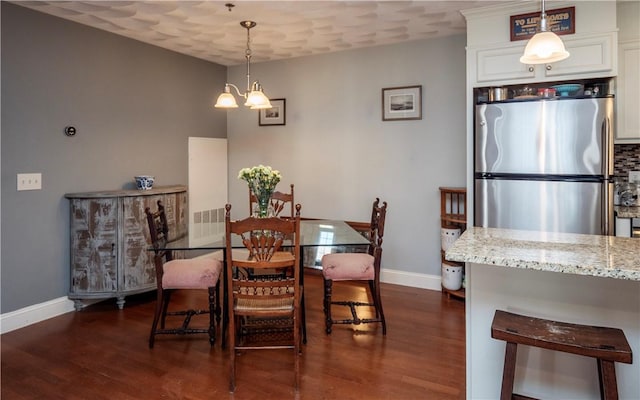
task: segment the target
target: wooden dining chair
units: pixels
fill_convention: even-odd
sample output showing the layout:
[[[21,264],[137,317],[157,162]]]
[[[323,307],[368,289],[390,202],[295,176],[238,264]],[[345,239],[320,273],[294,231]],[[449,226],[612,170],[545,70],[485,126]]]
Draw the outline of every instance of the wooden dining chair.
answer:
[[[294,218],[294,212],[295,208],[294,204],[294,184],[290,184],[290,193],[286,193],[279,191],[274,191],[271,197],[270,206],[273,210],[273,216],[281,216],[282,212],[287,205],[289,205],[290,211],[290,218]],[[254,209],[257,205],[258,201],[256,197],[249,188],[249,215],[253,215]]]
[[[325,326],[327,335],[331,333],[333,324],[350,324],[357,325],[367,323],[381,323],[383,335],[386,335],[386,325],[380,293],[380,274],[383,236],[386,216],[387,201],[380,206],[380,201],[377,197],[373,203],[370,226],[366,235],[370,242],[366,253],[337,253],[327,254],[322,257],[322,272],[324,280],[324,297],[323,308],[325,316]],[[368,283],[371,300],[366,301],[354,300],[343,300],[337,301],[332,299],[333,281],[364,281]],[[332,305],[349,306],[352,318],[340,319],[332,319]],[[375,318],[359,318],[357,312],[357,307],[365,307],[374,307],[375,313]],[[355,229],[362,231],[363,227],[361,223],[354,223]]]
[[[165,248],[169,240],[169,232],[165,210],[161,200],[157,200],[157,211],[152,212],[149,207],[145,208],[151,241],[154,251],[154,259],[157,287],[157,300],[149,340],[149,348],[154,348],[155,335],[164,334],[198,334],[207,333],[212,346],[215,341],[215,320],[220,321],[219,288],[219,280],[223,265],[223,261],[215,253],[202,257],[191,259],[174,259],[172,251]],[[208,290],[208,309],[169,310],[169,305],[173,291],[185,289]],[[208,327],[189,327],[193,317],[201,314],[208,314]],[[166,327],[167,316],[182,316],[182,324],[171,327]]]
[[[299,260],[300,256],[300,204],[296,205],[296,213],[293,219],[251,217],[236,221],[231,220],[231,205],[227,203],[225,216],[226,234],[226,262],[227,290],[229,314],[230,374],[230,392],[235,391],[236,359],[237,352],[244,350],[263,349],[293,349],[294,359],[294,383],[297,391],[299,387],[301,339],[300,311],[302,286],[300,282]],[[286,269],[288,273],[281,275],[251,275],[244,272],[248,269]],[[239,236],[246,249],[233,249],[233,240]]]

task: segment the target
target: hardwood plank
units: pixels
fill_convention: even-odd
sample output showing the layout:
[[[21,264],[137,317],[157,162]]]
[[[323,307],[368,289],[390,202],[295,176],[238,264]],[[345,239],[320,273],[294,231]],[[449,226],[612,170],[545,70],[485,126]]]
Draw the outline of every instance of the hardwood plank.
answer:
[[[382,335],[380,323],[357,326],[334,325],[332,335],[325,335],[322,307],[322,278],[316,270],[305,273],[308,341],[301,358],[301,388],[298,395],[293,390],[293,357],[290,350],[244,351],[237,359],[237,387],[233,399],[275,399],[294,398],[317,399],[465,399],[464,301],[449,298],[439,292],[382,283],[382,295],[388,327],[387,337]],[[158,336],[154,349],[148,349],[147,340],[153,314],[155,294],[149,293],[128,297],[124,310],[118,310],[113,299],[2,335],[1,362],[2,384],[0,394],[3,399],[97,399],[198,399],[228,397],[228,351],[220,348],[219,334],[215,346],[209,346],[206,335]],[[334,299],[354,294],[365,301],[367,295],[362,286],[336,282],[334,286]],[[177,304],[206,305],[206,296],[184,291],[177,292],[174,300]],[[349,312],[341,307],[335,307],[335,313]]]

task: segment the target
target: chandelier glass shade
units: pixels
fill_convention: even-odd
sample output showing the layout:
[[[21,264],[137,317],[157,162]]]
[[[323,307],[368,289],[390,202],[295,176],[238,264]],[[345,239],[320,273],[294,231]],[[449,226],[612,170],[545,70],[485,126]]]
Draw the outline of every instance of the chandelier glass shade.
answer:
[[[558,35],[552,32],[547,30],[547,18],[545,10],[545,2],[542,0],[541,16],[540,21],[540,31],[533,36],[526,45],[524,53],[520,58],[520,62],[526,64],[541,64],[555,62],[563,60],[569,57],[570,53],[566,50],[564,44]]]
[[[245,99],[244,105],[253,109],[266,109],[273,108],[268,98],[264,93],[261,84],[256,80],[251,85],[250,70],[250,61],[251,57],[250,40],[250,29],[256,26],[255,21],[243,21],[239,24],[247,30],[247,47],[245,52],[246,64],[246,71],[247,85],[246,90],[243,94],[236,85],[229,83],[225,83],[224,92],[218,97],[214,107],[219,108],[237,108],[238,104],[230,88],[234,88],[238,96]]]

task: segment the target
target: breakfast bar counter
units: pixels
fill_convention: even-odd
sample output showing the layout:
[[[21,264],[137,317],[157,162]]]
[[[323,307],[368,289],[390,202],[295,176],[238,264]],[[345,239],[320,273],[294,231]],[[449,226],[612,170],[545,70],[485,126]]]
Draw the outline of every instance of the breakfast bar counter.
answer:
[[[540,232],[471,227],[446,251],[446,259],[466,263],[467,394],[468,399],[499,399],[505,343],[491,338],[491,323],[496,309],[535,317],[578,324],[622,328],[634,354],[633,364],[615,364],[620,399],[640,399],[640,301],[640,239],[609,236]],[[515,392],[532,397],[551,399],[600,399],[595,359],[524,346],[518,353],[515,386]]]

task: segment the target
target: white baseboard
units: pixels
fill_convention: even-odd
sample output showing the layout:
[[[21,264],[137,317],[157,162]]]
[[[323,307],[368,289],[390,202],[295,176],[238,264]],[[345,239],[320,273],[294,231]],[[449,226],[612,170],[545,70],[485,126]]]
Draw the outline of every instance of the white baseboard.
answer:
[[[14,311],[0,315],[0,335],[65,313],[75,311],[74,302],[66,297],[63,297],[42,303],[30,306]],[[381,275],[382,282],[418,288],[441,291],[441,277],[438,275],[431,275],[407,272],[382,268]],[[203,255],[204,258],[213,255],[211,254]]]
[[[411,287],[440,291],[442,290],[441,283],[441,275],[432,275],[408,272],[388,269],[381,269],[381,282],[401,285]]]
[[[6,333],[59,315],[74,311],[74,302],[65,296],[42,303],[29,306],[24,308],[0,315],[0,334]]]

